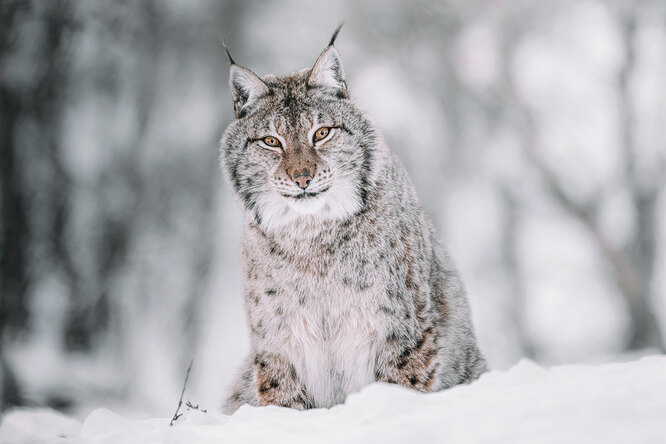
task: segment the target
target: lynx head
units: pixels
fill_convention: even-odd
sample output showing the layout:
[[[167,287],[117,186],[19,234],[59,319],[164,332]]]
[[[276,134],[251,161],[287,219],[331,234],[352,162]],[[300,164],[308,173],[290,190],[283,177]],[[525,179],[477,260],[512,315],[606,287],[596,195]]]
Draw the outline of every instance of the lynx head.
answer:
[[[267,75],[261,78],[247,68],[235,63],[227,50],[230,63],[230,85],[236,119],[226,130],[221,143],[223,165],[236,193],[257,224],[266,229],[282,226],[303,219],[342,219],[350,217],[364,208],[369,188],[373,156],[377,142],[376,132],[371,124],[350,98],[340,57],[334,46],[335,39],[339,31],[339,27],[313,66],[282,77]]]

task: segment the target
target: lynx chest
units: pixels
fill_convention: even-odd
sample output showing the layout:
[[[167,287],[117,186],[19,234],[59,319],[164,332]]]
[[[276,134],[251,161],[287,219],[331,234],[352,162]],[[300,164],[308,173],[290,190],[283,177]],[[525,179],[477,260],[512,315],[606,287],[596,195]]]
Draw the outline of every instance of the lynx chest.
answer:
[[[344,401],[347,394],[353,392],[374,381],[375,355],[381,338],[385,338],[387,327],[379,309],[383,297],[383,288],[375,283],[360,288],[352,282],[357,269],[351,265],[332,259],[327,263],[306,263],[268,255],[271,251],[263,252],[255,251],[248,255],[248,280],[246,286],[248,319],[253,333],[253,347],[279,354],[292,363],[312,400],[319,407],[328,407]]]
[[[303,304],[292,305],[287,311],[285,321],[288,327],[282,332],[276,332],[281,344],[276,344],[295,367],[316,405],[322,407],[328,407],[344,401],[347,394],[359,390],[364,386],[374,381],[374,366],[378,338],[383,338],[385,327],[380,317],[371,290],[360,293],[354,292],[334,280],[320,282],[306,290],[312,297]]]

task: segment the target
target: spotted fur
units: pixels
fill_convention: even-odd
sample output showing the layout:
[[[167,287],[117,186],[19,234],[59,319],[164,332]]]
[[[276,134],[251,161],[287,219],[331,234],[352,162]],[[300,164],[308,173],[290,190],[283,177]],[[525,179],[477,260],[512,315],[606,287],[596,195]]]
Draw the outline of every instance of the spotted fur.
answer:
[[[312,67],[284,77],[269,75],[262,78],[232,62],[230,83],[237,119],[228,126],[221,143],[222,166],[245,210],[246,220],[242,254],[246,314],[251,336],[251,352],[227,399],[225,411],[231,413],[241,405],[278,405],[296,408],[328,407],[343,402],[347,394],[375,381],[394,383],[429,393],[476,379],[487,367],[477,346],[463,285],[449,257],[439,247],[403,166],[390,152],[372,123],[349,96],[340,57],[331,43]],[[293,177],[305,169],[313,177],[304,190]],[[315,143],[312,134],[320,127],[332,128],[324,141]],[[282,147],[268,147],[262,141],[267,136],[277,137]]]

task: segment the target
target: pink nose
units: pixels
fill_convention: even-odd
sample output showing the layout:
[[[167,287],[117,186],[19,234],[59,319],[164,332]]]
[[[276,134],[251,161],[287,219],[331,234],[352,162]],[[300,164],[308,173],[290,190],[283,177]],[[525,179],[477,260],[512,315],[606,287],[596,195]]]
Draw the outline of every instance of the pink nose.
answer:
[[[294,177],[294,182],[302,189],[306,189],[313,178],[307,173],[303,174],[302,174],[295,176]]]

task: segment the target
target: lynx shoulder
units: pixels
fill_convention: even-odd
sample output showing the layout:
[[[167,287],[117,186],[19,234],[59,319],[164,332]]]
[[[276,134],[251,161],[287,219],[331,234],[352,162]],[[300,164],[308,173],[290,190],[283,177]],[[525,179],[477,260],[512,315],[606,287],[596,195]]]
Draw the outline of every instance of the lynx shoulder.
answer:
[[[221,142],[221,164],[246,213],[245,231],[241,255],[246,313],[251,337],[251,350],[226,402],[225,411],[231,413],[244,403],[298,408],[327,407],[343,402],[346,395],[376,381],[398,384],[425,392],[436,391],[474,380],[487,368],[476,342],[463,285],[449,257],[440,249],[404,168],[388,149],[375,127],[350,97],[340,56],[333,44],[339,28],[312,68],[281,77],[270,75],[261,78],[231,59],[230,84],[236,119],[228,126]]]

